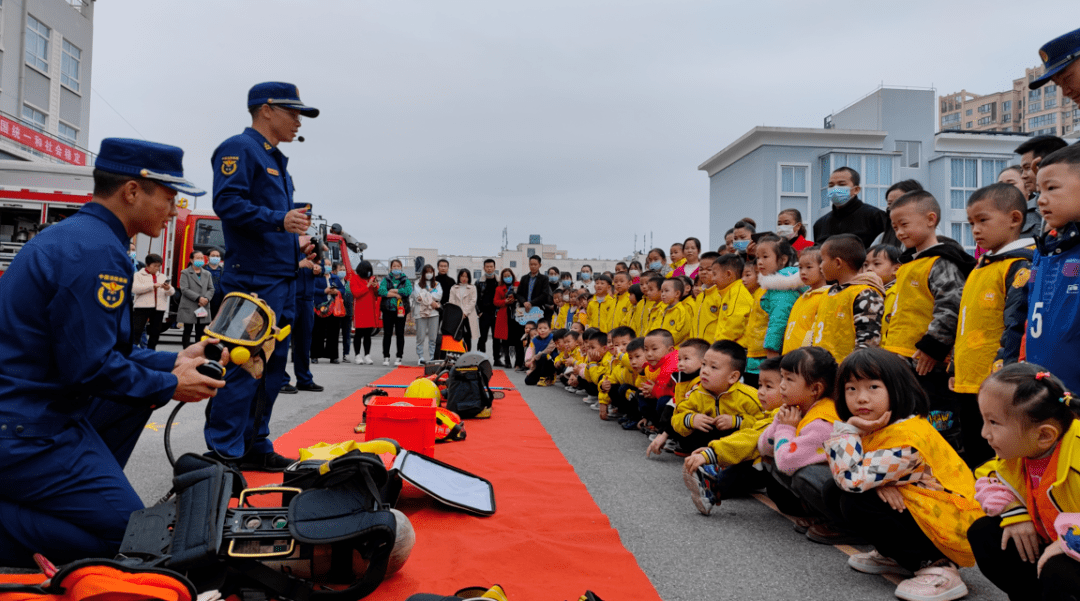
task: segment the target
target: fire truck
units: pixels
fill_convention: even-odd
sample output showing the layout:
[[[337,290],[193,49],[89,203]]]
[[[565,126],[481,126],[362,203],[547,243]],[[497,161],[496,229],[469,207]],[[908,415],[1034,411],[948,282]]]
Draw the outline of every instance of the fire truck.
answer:
[[[24,244],[51,224],[56,223],[73,214],[92,197],[93,185],[92,168],[88,167],[14,161],[0,161],[0,277]],[[220,219],[209,209],[194,209],[193,198],[177,195],[178,215],[157,239],[139,234],[135,240],[137,256],[140,260],[152,252],[163,257],[163,273],[177,286],[181,271],[189,265],[189,255],[195,250],[206,252],[213,248],[225,251]],[[310,232],[326,243],[329,248],[327,255],[332,261],[342,263],[351,276],[354,263],[350,251],[360,258],[367,245],[356,241],[336,223],[328,227],[323,219]]]

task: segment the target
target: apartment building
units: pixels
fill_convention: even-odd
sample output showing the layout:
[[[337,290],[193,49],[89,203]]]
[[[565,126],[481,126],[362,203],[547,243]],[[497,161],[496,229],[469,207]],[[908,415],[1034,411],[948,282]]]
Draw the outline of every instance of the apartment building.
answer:
[[[1012,89],[979,96],[966,90],[939,97],[939,131],[966,131],[1024,133],[1030,135],[1055,135],[1064,137],[1075,132],[1080,124],[1080,108],[1062,93],[1059,87],[1051,83],[1036,90],[1028,90],[1028,83],[1037,78],[1045,71],[1042,65],[1025,69],[1024,76],[1013,80]]]

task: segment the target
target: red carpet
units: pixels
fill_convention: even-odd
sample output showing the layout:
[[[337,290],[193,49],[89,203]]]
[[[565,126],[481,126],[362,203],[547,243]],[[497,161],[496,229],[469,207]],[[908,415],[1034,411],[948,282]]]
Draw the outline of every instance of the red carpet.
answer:
[[[518,392],[506,391],[506,397],[495,401],[493,419],[466,421],[467,441],[437,445],[435,457],[487,479],[495,486],[496,515],[484,518],[449,509],[409,486],[397,508],[407,514],[416,530],[417,541],[407,565],[367,598],[373,601],[401,601],[414,592],[450,594],[464,586],[502,584],[511,601],[558,601],[577,598],[590,589],[606,601],[643,601],[661,598],[575,473]],[[357,438],[352,428],[361,421],[363,406],[346,398],[275,440],[276,449],[288,455],[318,442],[334,443]],[[376,382],[383,385],[407,384],[422,374],[422,369],[401,367]],[[513,384],[498,370],[491,385],[509,387]],[[252,474],[252,486],[272,482],[272,475]]]

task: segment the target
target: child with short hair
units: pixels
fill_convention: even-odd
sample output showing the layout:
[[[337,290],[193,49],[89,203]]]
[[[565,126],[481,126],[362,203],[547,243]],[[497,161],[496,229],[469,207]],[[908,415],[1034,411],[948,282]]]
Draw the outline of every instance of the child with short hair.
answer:
[[[761,305],[761,299],[767,291],[759,286],[759,276],[756,265],[756,261],[747,261],[742,274],[742,282],[746,290],[752,295],[752,302],[743,336],[736,342],[747,349],[748,358],[755,359],[761,359],[767,356],[764,344],[769,324],[769,318],[768,314]],[[752,373],[748,370],[743,376],[743,381],[752,387],[756,387],[756,371]]]
[[[683,447],[678,444],[680,437],[672,427],[673,415],[686,400],[689,394],[699,383],[701,367],[705,352],[710,348],[708,343],[699,339],[690,339],[677,349],[678,357],[677,370],[672,376],[674,391],[672,397],[664,406],[660,412],[659,423],[660,433],[651,442],[646,452],[646,458],[651,454],[661,455],[662,449],[685,457]]]
[[[803,290],[795,251],[786,240],[776,236],[764,236],[758,242],[756,252],[756,263],[761,287],[766,290],[760,301],[762,308],[768,315],[768,325],[763,344],[767,357],[780,356],[791,311]],[[762,358],[749,359],[747,370],[755,374]]]
[[[564,344],[564,349],[556,363],[556,369],[563,371],[559,376],[560,381],[568,392],[576,392],[576,386],[571,385],[570,381],[574,366],[583,361],[583,357],[580,350],[581,338],[581,333],[571,328],[567,333]]]
[[[588,314],[587,322],[590,327],[594,327],[606,333],[612,329],[612,319],[615,310],[616,300],[611,294],[612,278],[604,274],[600,274],[594,278],[595,295],[589,302],[587,310]]]
[[[974,565],[973,550],[965,535],[972,523],[984,515],[975,498],[975,478],[956,452],[926,418],[929,400],[903,358],[880,349],[870,348],[854,351],[841,365],[837,381],[843,388],[844,402],[837,404],[838,419],[826,444],[830,470],[841,491],[835,500],[847,527],[874,546],[874,551],[857,554],[848,559],[849,567],[870,574],[892,573],[912,576],[898,584],[895,594],[902,599],[958,599],[968,593],[957,567]],[[1000,545],[1000,534],[993,544]]]
[[[890,244],[878,244],[867,250],[866,259],[863,268],[864,272],[873,272],[877,274],[883,283],[885,292],[881,323],[881,339],[885,337],[895,304],[897,289],[895,285],[897,272],[901,264],[901,250],[897,247]]]
[[[660,423],[660,415],[664,407],[674,394],[674,384],[671,377],[678,370],[678,356],[671,333],[666,330],[658,328],[650,331],[645,337],[645,355],[647,363],[644,369],[645,380],[639,387],[642,394],[639,398],[639,409],[644,421],[651,422],[654,426]],[[644,427],[645,423],[639,422],[639,427]]]
[[[547,386],[554,377],[555,368],[551,358],[557,347],[553,342],[555,334],[551,331],[549,320],[542,318],[536,323],[536,335],[530,341],[526,355],[526,368],[530,371],[525,376],[525,385],[534,385]]]
[[[583,379],[586,390],[588,394],[583,401],[590,404],[590,408],[599,411],[601,407],[600,399],[600,383],[609,370],[612,359],[611,355],[607,348],[608,342],[608,334],[596,328],[590,328],[585,335],[585,349],[588,362],[584,365],[580,375]]]
[[[671,245],[669,254],[670,262],[665,268],[663,274],[664,278],[671,278],[676,269],[685,265],[686,263],[686,258],[684,254],[684,245],[678,242]]]
[[[648,324],[649,314],[651,307],[651,303],[648,299],[645,291],[646,287],[645,276],[642,276],[640,283],[632,285],[629,290],[630,296],[638,298],[634,307],[632,320],[629,325],[637,332],[642,332]]]
[[[643,276],[643,281],[645,285],[643,289],[648,300],[649,300],[647,320],[643,325],[643,330],[634,329],[637,331],[649,331],[659,328],[660,318],[667,307],[661,300],[662,285],[667,280],[662,276],[654,273]]]
[[[949,389],[945,361],[954,347],[963,286],[967,276],[975,264],[975,260],[958,246],[939,243],[935,230],[940,221],[941,209],[933,195],[922,190],[905,194],[892,203],[890,217],[898,238],[913,254],[897,271],[897,296],[889,327],[880,346],[905,358],[916,371],[918,381],[931,400],[931,420],[956,449],[962,448],[957,415],[958,397]]]
[[[692,345],[680,350],[680,374],[685,369],[696,367],[700,370],[700,383],[691,390],[688,397],[677,403],[670,418],[665,424],[665,430],[676,443],[677,447],[688,453],[708,445],[710,441],[720,438],[744,428],[751,428],[762,413],[756,390],[739,381],[746,365],[745,350],[733,341],[719,341],[710,346],[701,341],[701,345]],[[701,347],[708,349],[702,353]]]
[[[748,318],[753,306],[753,296],[746,288],[741,278],[745,268],[745,262],[736,252],[719,256],[714,262],[711,269],[714,286],[718,289],[720,308],[715,328],[713,341],[726,340],[738,341],[743,338]]]
[[[641,418],[639,407],[640,386],[644,381],[644,370],[647,363],[645,353],[643,337],[636,337],[627,344],[625,351],[626,361],[629,367],[625,383],[614,383],[610,391],[611,403],[620,415],[619,424],[626,430],[636,429]]]
[[[1075,144],[1053,152],[1042,159],[1037,176],[1039,209],[1051,230],[1037,238],[1038,250],[1033,257],[1029,287],[1028,329],[1025,336],[1027,361],[1042,365],[1062,379],[1068,389],[1080,391],[1080,371],[1076,367],[1076,358],[1080,353],[1080,344],[1074,333],[1080,331],[1080,294],[1076,294],[1080,281],[1077,266],[1080,259],[1080,148]],[[1065,331],[1069,336],[1060,336]]]
[[[631,326],[632,322],[634,304],[630,298],[629,289],[631,286],[631,279],[628,272],[623,271],[615,274],[612,279],[613,294],[615,299],[614,311],[611,322],[611,330],[623,326]]]
[[[689,337],[691,320],[687,313],[686,305],[682,303],[686,291],[685,284],[679,276],[664,281],[661,287],[661,301],[665,308],[653,325],[659,327],[671,332],[676,348]]]
[[[750,427],[741,428],[729,435],[710,442],[704,447],[698,449],[684,461],[683,472],[684,483],[690,491],[693,503],[703,515],[709,515],[714,507],[719,505],[723,499],[741,496],[766,487],[772,478],[762,467],[758,443],[760,436],[771,423],[777,411],[783,404],[783,398],[779,390],[781,357],[774,357],[765,359],[759,366],[759,382],[757,397],[763,413]]]
[[[578,290],[578,298],[577,311],[575,315],[575,322],[582,324],[586,330],[594,325],[589,321],[588,308],[592,297],[590,293],[587,289],[582,288]]]
[[[719,317],[721,302],[719,289],[714,285],[712,267],[713,263],[720,257],[719,253],[711,252],[702,253],[699,259],[698,284],[700,291],[695,297],[695,313],[691,333],[691,337],[700,338],[710,342],[714,340],[717,321]]]
[[[1038,365],[1018,363],[1006,366],[985,379],[978,395],[979,407],[985,421],[983,432],[998,457],[994,472],[976,483],[976,495],[987,515],[975,521],[966,532],[979,570],[1012,599],[1036,598],[1049,599],[1074,594],[1078,586],[1080,551],[1080,420],[1076,419],[1080,405],[1060,380]]]
[[[1026,214],[1026,200],[1016,187],[1009,184],[994,184],[975,191],[968,201],[967,210],[975,241],[985,251],[966,280],[960,304],[960,317],[951,366],[954,373],[952,388],[959,396],[957,409],[963,446],[962,455],[970,467],[976,467],[994,456],[993,451],[982,437],[983,421],[978,409],[977,394],[983,381],[995,369],[1018,361],[1027,312],[1027,285],[1034,248],[1034,238],[1020,238]]]
[[[779,487],[771,486],[768,493],[779,506],[786,508],[798,507],[798,502],[792,503],[792,497],[800,500],[826,521],[818,523],[819,519],[804,519],[796,523],[797,531],[804,532],[811,541],[832,544],[851,544],[851,536],[842,531],[842,520],[830,502],[838,491],[827,465],[824,444],[832,433],[833,424],[838,418],[833,396],[837,366],[831,354],[819,347],[801,347],[782,357],[780,391],[786,404],[775,416],[773,422],[761,436],[757,447],[763,456],[772,457],[771,471]]]
[[[884,303],[884,289],[875,272],[861,272],[866,256],[862,241],[854,234],[838,234],[830,237],[822,247],[822,273],[825,280],[833,283],[819,305],[813,332],[812,345],[827,349],[838,363],[855,349],[878,345],[880,341],[881,319]]]
[[[821,258],[820,247],[814,246],[803,250],[799,257],[798,264],[799,271],[798,276],[801,283],[808,288],[796,301],[792,307],[785,332],[782,353],[785,354],[797,348],[811,345],[813,326],[817,319],[818,307],[829,289],[821,272]]]
[[[569,290],[563,289],[558,289],[553,292],[553,298],[554,308],[551,318],[551,326],[553,330],[561,329],[565,329],[568,323],[570,294]]]
[[[603,376],[600,382],[599,406],[600,418],[606,422],[610,416],[618,416],[618,410],[611,404],[612,390],[623,384],[633,384],[633,378],[628,357],[625,352],[626,347],[635,338],[635,332],[630,328],[623,325],[612,330],[608,336],[608,350],[611,356],[611,360],[608,371]]]

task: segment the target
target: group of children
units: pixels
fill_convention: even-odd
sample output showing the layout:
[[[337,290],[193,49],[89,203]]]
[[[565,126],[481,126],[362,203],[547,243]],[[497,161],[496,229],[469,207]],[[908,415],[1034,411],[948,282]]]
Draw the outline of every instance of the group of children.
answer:
[[[556,295],[555,314],[538,322],[527,360],[529,385],[560,385],[582,397],[604,419],[650,435],[646,456],[671,452],[684,457],[683,477],[695,507],[707,516],[723,499],[763,490],[811,541],[833,544],[869,543],[875,550],[850,557],[848,565],[864,573],[905,575],[895,594],[902,599],[947,600],[968,594],[958,568],[976,565],[1012,598],[1070,598],[1080,585],[1080,423],[1080,399],[1073,400],[1068,382],[1078,377],[1067,353],[1075,352],[1080,279],[1080,147],[1069,147],[1044,158],[1038,177],[1047,232],[1037,241],[1021,237],[1027,201],[1015,186],[998,183],[974,192],[966,205],[976,244],[986,251],[977,262],[955,242],[936,235],[942,209],[930,192],[906,192],[891,203],[889,216],[902,249],[882,244],[866,249],[855,235],[831,236],[820,247],[806,243],[797,211],[781,213],[776,234],[758,234],[750,220],[738,221],[726,246],[703,254],[695,238],[673,248],[671,265],[661,250],[650,251],[646,271],[636,262],[595,278],[595,296],[583,290]]]

